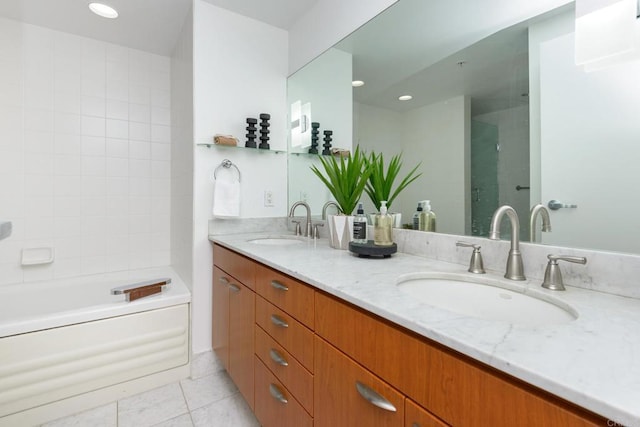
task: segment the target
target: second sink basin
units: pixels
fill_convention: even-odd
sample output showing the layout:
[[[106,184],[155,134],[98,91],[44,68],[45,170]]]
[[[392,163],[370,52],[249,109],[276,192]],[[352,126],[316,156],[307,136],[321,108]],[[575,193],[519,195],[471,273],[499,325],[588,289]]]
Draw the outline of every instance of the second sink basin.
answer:
[[[577,312],[565,303],[543,294],[537,295],[529,290],[530,294],[508,289],[498,281],[485,276],[469,276],[465,274],[428,272],[407,275],[400,277],[397,284],[400,290],[426,304],[471,317],[528,325],[555,324],[570,322],[578,317]]]
[[[247,242],[260,245],[279,246],[287,246],[301,244],[305,242],[305,239],[297,236],[269,236],[267,237],[252,239]]]

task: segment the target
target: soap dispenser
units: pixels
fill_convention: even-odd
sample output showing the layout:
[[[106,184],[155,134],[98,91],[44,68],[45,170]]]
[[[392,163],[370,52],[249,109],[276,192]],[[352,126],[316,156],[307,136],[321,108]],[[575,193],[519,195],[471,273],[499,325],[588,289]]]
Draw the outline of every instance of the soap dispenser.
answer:
[[[419,227],[420,221],[420,215],[423,211],[422,202],[418,202],[417,210],[416,211],[413,216],[413,222],[412,226],[413,230],[418,230],[421,228]]]
[[[420,216],[419,221],[419,229],[423,231],[427,231],[436,232],[436,217],[435,213],[431,209],[430,200],[425,200],[421,202],[423,206],[423,211]]]
[[[392,235],[392,230],[393,220],[392,216],[387,213],[387,201],[381,201],[380,212],[374,216],[374,244],[380,246],[393,246]]]

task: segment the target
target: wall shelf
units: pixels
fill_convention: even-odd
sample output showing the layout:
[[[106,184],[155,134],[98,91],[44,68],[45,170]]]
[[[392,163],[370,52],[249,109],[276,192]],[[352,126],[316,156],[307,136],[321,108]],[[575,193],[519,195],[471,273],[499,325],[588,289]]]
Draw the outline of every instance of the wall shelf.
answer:
[[[212,143],[196,143],[196,146],[200,147],[213,148],[218,148],[224,150],[242,150],[258,152],[263,153],[276,153],[274,154],[286,153],[286,150],[263,149],[255,148],[249,148],[242,146],[230,146]]]

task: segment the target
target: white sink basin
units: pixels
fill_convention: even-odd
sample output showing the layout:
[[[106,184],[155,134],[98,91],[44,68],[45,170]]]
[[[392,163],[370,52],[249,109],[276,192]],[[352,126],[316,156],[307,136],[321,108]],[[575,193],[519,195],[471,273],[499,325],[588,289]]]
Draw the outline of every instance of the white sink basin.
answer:
[[[515,286],[512,290],[506,288],[505,284],[485,276],[470,276],[465,274],[447,273],[433,273],[429,272],[401,276],[397,284],[400,290],[410,295],[417,300],[427,304],[466,316],[529,325],[556,324],[570,322],[578,318],[578,313],[568,305],[541,292],[525,288],[528,294],[520,293]]]
[[[307,240],[297,236],[271,236],[269,237],[258,238],[249,240],[247,242],[259,245],[278,246],[286,246],[302,244]]]

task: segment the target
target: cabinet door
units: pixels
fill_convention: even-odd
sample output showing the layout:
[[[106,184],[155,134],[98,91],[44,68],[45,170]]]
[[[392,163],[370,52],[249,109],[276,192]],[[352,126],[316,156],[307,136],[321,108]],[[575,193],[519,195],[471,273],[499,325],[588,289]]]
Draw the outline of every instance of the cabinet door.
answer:
[[[249,405],[253,410],[254,404],[254,347],[255,309],[255,293],[251,290],[238,282],[232,282],[229,286],[229,366],[228,372]]]
[[[385,427],[395,426],[400,427],[404,425],[404,396],[390,386],[321,339],[316,336],[315,341],[314,409],[314,421],[316,427],[350,426]]]
[[[229,371],[229,284],[234,279],[215,266],[213,270],[212,299],[212,344],[213,348],[225,369]]]
[[[405,401],[405,427],[447,427],[449,426],[430,413],[407,398]]]

